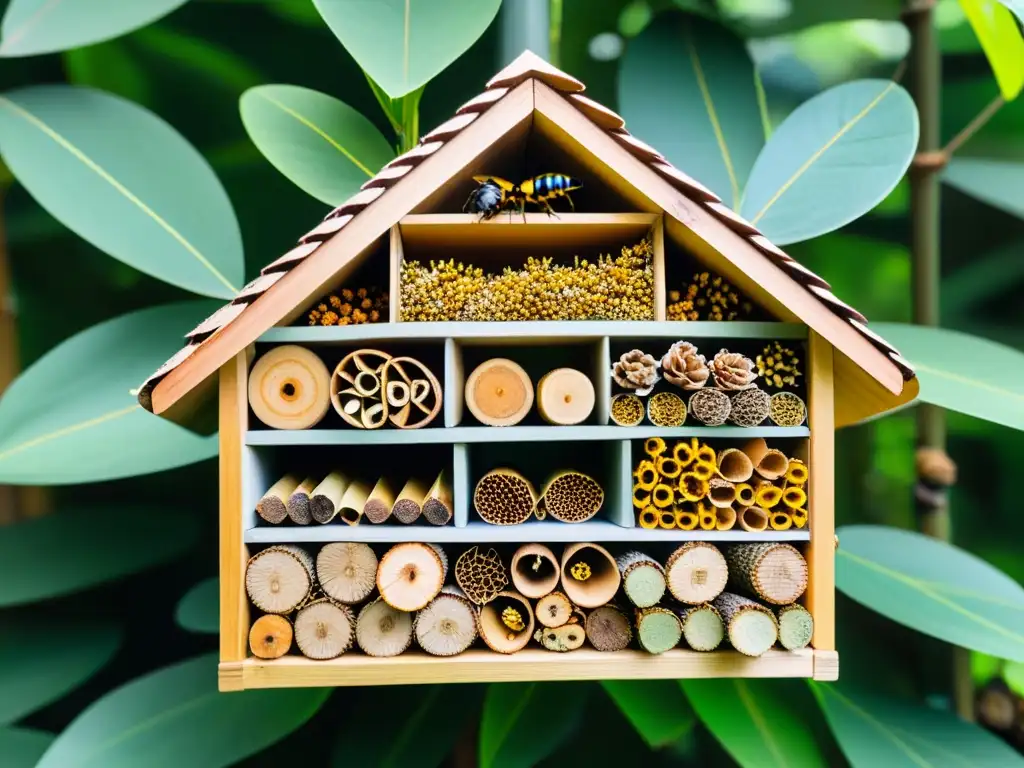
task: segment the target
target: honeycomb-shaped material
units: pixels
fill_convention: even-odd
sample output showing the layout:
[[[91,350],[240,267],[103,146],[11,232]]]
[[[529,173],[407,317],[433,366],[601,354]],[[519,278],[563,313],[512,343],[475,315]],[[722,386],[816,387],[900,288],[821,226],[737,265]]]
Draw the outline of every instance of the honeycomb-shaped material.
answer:
[[[544,493],[544,505],[547,512],[556,519],[568,523],[576,523],[585,521],[593,517],[603,505],[604,493],[599,483],[588,475],[579,472],[571,471],[559,474],[548,483]]]
[[[459,557],[455,566],[455,578],[458,585],[472,602],[478,605],[484,605],[494,599],[508,585],[508,575],[499,555],[493,548],[484,553],[480,553],[479,548],[474,546]]]
[[[720,390],[706,387],[695,392],[689,399],[689,411],[696,419],[709,426],[719,426],[725,423],[729,416],[731,409],[731,402],[728,396]]]
[[[771,396],[770,400],[769,413],[772,422],[779,426],[786,427],[793,427],[802,425],[807,416],[807,409],[803,400],[795,394],[790,392],[780,392]]]
[[[772,399],[767,392],[756,387],[738,392],[732,399],[729,419],[738,426],[745,427],[754,427],[760,425],[769,415],[770,404]]]
[[[677,394],[670,392],[659,392],[650,397],[648,404],[648,417],[653,425],[665,427],[672,427],[681,426],[686,421],[686,406],[683,400]]]
[[[508,469],[495,469],[484,475],[477,484],[474,493],[474,504],[477,512],[484,521],[497,525],[513,525],[525,522],[532,514],[536,506],[536,492],[529,480],[514,470]]]
[[[642,400],[637,396],[631,393],[622,393],[614,396],[611,401],[610,408],[610,414],[613,422],[621,426],[635,426],[641,423],[645,415],[645,410]]]

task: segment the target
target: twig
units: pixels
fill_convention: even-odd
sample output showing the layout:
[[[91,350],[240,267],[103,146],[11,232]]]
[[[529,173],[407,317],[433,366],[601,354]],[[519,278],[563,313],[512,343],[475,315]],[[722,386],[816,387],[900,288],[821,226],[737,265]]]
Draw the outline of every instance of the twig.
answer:
[[[947,143],[942,151],[948,158],[965,143],[993,117],[1006,103],[1003,95],[998,95],[966,126]]]

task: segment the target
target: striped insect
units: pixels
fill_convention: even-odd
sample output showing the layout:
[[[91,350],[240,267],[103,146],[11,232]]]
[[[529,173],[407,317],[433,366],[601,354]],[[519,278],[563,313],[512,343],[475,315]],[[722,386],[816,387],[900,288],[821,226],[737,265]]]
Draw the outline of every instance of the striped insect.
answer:
[[[551,206],[550,201],[564,196],[569,203],[571,210],[576,210],[569,193],[582,187],[581,180],[563,174],[547,173],[536,176],[521,183],[519,187],[526,201],[543,206],[549,215],[557,215]]]
[[[557,215],[549,202],[556,198],[565,197],[574,211],[574,205],[568,192],[581,188],[582,184],[580,180],[561,174],[548,173],[529,178],[520,184],[516,184],[504,178],[490,175],[478,175],[473,177],[479,186],[472,192],[463,207],[464,212],[481,213],[481,220],[489,219],[506,209],[511,217],[513,212],[522,213],[525,221],[525,204],[530,203],[544,208],[549,215]]]

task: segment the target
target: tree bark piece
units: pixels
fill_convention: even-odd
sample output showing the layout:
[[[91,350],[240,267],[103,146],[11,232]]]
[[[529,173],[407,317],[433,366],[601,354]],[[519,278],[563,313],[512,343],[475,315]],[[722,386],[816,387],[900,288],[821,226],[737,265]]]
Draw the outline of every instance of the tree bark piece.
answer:
[[[411,478],[404,485],[393,505],[392,514],[400,523],[411,524],[418,519],[422,511],[422,505],[428,490],[426,483],[417,478]]]
[[[513,556],[511,566],[511,576],[513,584],[518,592],[531,599],[538,599],[551,592],[557,587],[560,572],[559,564],[551,550],[543,544],[525,544],[517,549]]]
[[[455,567],[455,581],[470,600],[477,605],[483,605],[488,603],[504,590],[508,583],[508,577],[501,559],[496,550],[492,548],[482,555],[475,545],[458,557]]]
[[[257,503],[256,510],[259,516],[268,523],[278,524],[284,521],[288,514],[287,507],[287,501],[298,485],[298,478],[292,474],[286,474],[272,486]]]
[[[310,594],[314,581],[314,569],[312,557],[304,550],[294,545],[276,545],[263,550],[249,559],[246,569],[246,588],[248,596],[254,605],[265,613],[286,614],[296,609]]]
[[[338,513],[344,523],[351,525],[358,525],[361,520],[364,508],[369,495],[370,489],[363,481],[355,480],[347,486],[338,507]]]
[[[437,478],[427,493],[422,506],[423,517],[432,525],[443,526],[451,521],[453,514],[453,507],[452,492],[445,471],[441,471]]]
[[[527,599],[513,591],[503,591],[480,609],[478,616],[478,630],[480,636],[488,647],[497,652],[505,654],[513,653],[525,647],[533,635],[535,622],[533,609]]]
[[[552,425],[573,425],[583,423],[592,413],[595,403],[595,393],[593,384],[589,378],[580,371],[570,368],[559,368],[548,372],[537,382],[536,395],[538,410],[543,419]]]
[[[665,573],[663,567],[653,559],[638,551],[629,551],[619,556],[616,560],[622,580],[623,590],[633,605],[642,608],[654,606],[662,599],[666,589]]]
[[[615,560],[605,548],[593,543],[580,543],[567,546],[563,553],[561,564],[561,582],[563,591],[575,605],[585,608],[595,608],[608,602],[614,597],[621,584],[621,577]]]
[[[703,604],[711,601],[725,588],[728,577],[728,567],[725,558],[717,547],[707,542],[687,542],[679,547],[671,554],[666,562],[666,580],[669,591],[679,602],[690,605]]]
[[[606,604],[590,612],[587,617],[585,625],[586,636],[597,651],[614,652],[627,648],[632,640],[633,632],[630,620],[624,612],[614,605]]]
[[[341,500],[349,484],[349,480],[346,475],[338,471],[333,471],[326,476],[315,488],[312,492],[309,504],[312,519],[321,524],[329,523],[339,511]]]
[[[805,591],[808,583],[808,566],[802,554],[792,545],[779,542],[739,544],[728,547],[725,552],[729,573],[728,585],[730,590],[751,596],[772,604],[781,605],[795,602]]]
[[[396,610],[379,598],[365,605],[359,613],[356,624],[356,642],[362,651],[371,657],[394,657],[404,652],[411,644],[413,632],[413,614]]]
[[[766,531],[769,523],[768,512],[754,505],[749,507],[742,507],[738,515],[740,526],[746,531],[754,533]]]
[[[538,622],[545,627],[557,627],[565,625],[572,618],[573,605],[567,596],[561,592],[555,591],[538,599],[536,607],[536,617]]]
[[[776,618],[768,608],[750,599],[728,592],[724,592],[713,601],[714,607],[718,610],[726,627],[728,639],[733,648],[743,654],[754,657],[760,656],[774,645],[778,638],[778,627]]]
[[[326,660],[340,656],[352,647],[355,633],[355,619],[350,608],[335,603],[328,599],[320,599],[312,602],[301,608],[296,616],[294,626],[294,639],[299,649],[306,657],[317,660]]]
[[[499,468],[486,473],[477,483],[474,490],[474,507],[481,518],[486,522],[496,525],[515,525],[526,521],[537,507],[538,496],[531,482],[517,471],[506,468]]]
[[[776,609],[776,616],[779,626],[779,642],[786,650],[798,650],[808,646],[813,635],[814,624],[813,619],[809,611],[801,605],[793,603]]]
[[[389,479],[381,476],[374,485],[363,506],[363,514],[370,523],[377,524],[385,522],[391,515],[395,501],[394,492]]]
[[[318,484],[314,477],[307,477],[297,485],[295,489],[288,498],[287,505],[288,516],[292,522],[301,525],[307,525],[313,521],[311,511],[310,496]]]
[[[310,429],[325,416],[330,406],[330,372],[314,352],[296,345],[282,345],[272,349],[258,359],[249,374],[248,391],[249,403],[258,419],[269,427],[276,429]]]
[[[476,419],[484,424],[497,427],[516,425],[531,411],[534,399],[534,389],[529,376],[523,368],[513,361],[503,358],[493,358],[482,363],[474,369],[466,381],[465,390],[465,404]]]
[[[715,650],[721,643],[725,635],[724,623],[718,610],[710,602],[690,607],[680,607],[674,610],[681,622],[683,637],[688,645],[692,650],[704,652]]]
[[[395,609],[406,611],[416,611],[425,607],[442,589],[447,573],[448,564],[446,554],[437,545],[414,542],[395,544],[381,558],[377,569],[376,584],[382,598]]]
[[[547,650],[558,652],[567,652],[575,650],[581,647],[586,639],[585,628],[577,623],[571,623],[559,627],[551,628],[538,628],[534,634],[534,638]]]
[[[249,644],[250,650],[255,657],[263,659],[276,659],[287,653],[291,648],[293,637],[293,627],[286,617],[274,614],[265,614],[254,621],[249,631]]]
[[[735,484],[748,482],[753,474],[753,465],[749,456],[742,451],[734,448],[727,448],[717,458],[718,474],[726,480]]]
[[[476,609],[458,587],[448,586],[433,598],[430,603],[415,615],[414,630],[417,642],[424,651],[434,656],[452,656],[461,653],[471,646],[478,634]]]
[[[333,542],[325,545],[317,555],[316,568],[319,583],[325,594],[332,599],[341,603],[351,605],[361,602],[369,596],[375,588],[378,560],[371,547],[364,543],[346,542]]]
[[[660,654],[677,646],[682,636],[682,625],[675,613],[665,607],[652,607],[636,610],[637,635],[640,646],[650,654]]]
[[[603,505],[604,493],[599,483],[588,475],[579,472],[568,470],[555,473],[547,482],[541,495],[545,511],[557,520],[567,523],[581,523],[594,517]]]

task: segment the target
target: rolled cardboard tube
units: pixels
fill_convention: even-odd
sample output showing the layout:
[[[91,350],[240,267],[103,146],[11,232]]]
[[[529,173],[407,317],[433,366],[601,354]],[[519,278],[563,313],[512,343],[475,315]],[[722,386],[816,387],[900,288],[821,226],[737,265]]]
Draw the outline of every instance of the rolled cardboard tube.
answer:
[[[718,457],[718,474],[723,478],[733,483],[740,483],[747,482],[753,474],[753,464],[749,456],[744,452],[734,448],[730,448],[723,451]]]
[[[723,531],[731,530],[735,526],[737,519],[737,514],[734,508],[730,507],[716,508],[716,530]]]
[[[763,532],[768,528],[769,520],[769,514],[764,510],[755,506],[743,507],[738,514],[740,526],[745,530],[749,532]]]
[[[533,543],[523,545],[514,553],[511,565],[511,575],[513,584],[519,593],[530,599],[537,599],[552,592],[557,586],[560,572],[558,562],[553,552],[546,545]]]
[[[736,499],[737,494],[735,485],[731,482],[727,480],[719,478],[712,478],[709,482],[709,492],[708,499],[714,507],[727,508],[732,506]]]
[[[561,581],[563,590],[573,603],[584,608],[595,608],[612,600],[619,588],[621,581],[621,577],[615,560],[605,548],[593,543],[579,543],[567,546],[563,553],[561,563]],[[574,571],[579,565],[585,565],[590,574],[584,578],[579,578],[573,575]],[[582,569],[576,569],[578,574]]]
[[[525,647],[533,636],[535,622],[534,613],[530,603],[524,596],[512,591],[502,591],[494,599],[482,607],[478,616],[478,628],[479,634],[489,648],[497,652],[505,654],[513,653]]]

